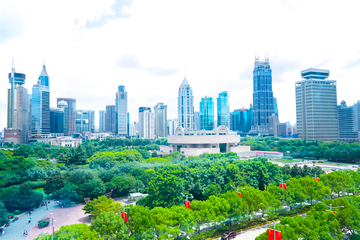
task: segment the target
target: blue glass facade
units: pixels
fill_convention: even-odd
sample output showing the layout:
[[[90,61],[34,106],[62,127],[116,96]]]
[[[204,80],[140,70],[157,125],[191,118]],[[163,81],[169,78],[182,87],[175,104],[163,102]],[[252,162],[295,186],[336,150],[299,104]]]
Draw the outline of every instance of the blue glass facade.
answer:
[[[94,111],[90,110],[80,110],[76,111],[76,131],[77,133],[90,132],[94,132]]]
[[[68,136],[68,123],[69,125],[68,116],[68,111],[69,113],[68,107],[68,103],[62,100],[57,103],[57,107],[63,109],[64,117],[63,116],[64,121],[63,126],[63,130],[64,136]]]
[[[67,110],[68,108],[67,116],[65,116],[65,121],[67,121],[67,133],[69,133],[65,136],[71,136],[71,135],[76,133],[76,99],[70,98],[57,98],[58,105],[59,103],[59,102],[63,101],[67,103]]]
[[[353,106],[348,108],[344,99],[338,107],[338,112],[339,132],[339,139],[342,141],[356,141],[358,138],[358,134],[355,130],[355,124],[354,111]]]
[[[41,73],[36,84],[33,87],[32,94],[31,125],[32,125],[31,129],[32,135],[50,134],[50,99],[49,82],[49,78],[44,65]]]
[[[269,122],[268,118],[274,113],[274,101],[272,87],[272,73],[269,61],[266,57],[265,62],[259,62],[257,57],[255,61],[255,66],[253,72],[253,100],[254,122],[254,126],[258,126],[267,127]]]
[[[253,109],[251,108],[249,109],[240,109],[234,110],[231,114],[231,124],[230,129],[239,133],[248,133],[253,125]]]
[[[116,94],[115,106],[116,124],[115,129],[116,127],[116,133],[121,136],[128,136],[128,123],[129,125],[128,118],[128,100],[127,93],[125,90],[125,86],[121,85],[118,87],[118,91]]]
[[[201,130],[213,130],[214,128],[214,102],[212,98],[210,97],[204,97],[206,98],[202,98],[200,104],[200,126]]]
[[[51,108],[50,111],[50,133],[64,133],[64,109],[62,108]]]
[[[229,128],[230,128],[230,107],[229,105],[230,101],[228,93],[226,91],[219,93],[217,100],[217,126],[219,126],[223,125]]]
[[[99,113],[99,132],[105,132],[105,115],[106,111],[104,110],[100,110]]]

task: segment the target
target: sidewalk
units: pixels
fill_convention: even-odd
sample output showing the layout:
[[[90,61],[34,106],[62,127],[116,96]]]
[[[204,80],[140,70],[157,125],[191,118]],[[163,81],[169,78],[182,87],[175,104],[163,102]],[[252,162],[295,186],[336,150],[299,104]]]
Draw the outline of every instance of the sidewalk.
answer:
[[[46,210],[46,206],[40,206],[39,208],[35,208],[31,216],[29,214],[25,213],[19,216],[19,220],[18,220],[14,222],[10,222],[10,226],[8,227],[4,227],[5,231],[4,235],[0,236],[0,239],[13,240],[17,240],[25,238],[23,235],[24,230],[28,231],[29,232],[32,227],[37,224],[38,221],[44,218],[44,216],[59,207],[54,201],[51,201],[49,205],[48,206],[48,210]],[[32,218],[31,223],[28,223],[28,218],[30,217]]]

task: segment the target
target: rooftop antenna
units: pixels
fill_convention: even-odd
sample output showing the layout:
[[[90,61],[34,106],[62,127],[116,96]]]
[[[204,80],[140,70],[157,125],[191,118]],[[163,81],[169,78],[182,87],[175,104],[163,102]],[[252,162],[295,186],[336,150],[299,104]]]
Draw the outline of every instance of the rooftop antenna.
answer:
[[[45,59],[43,59],[43,64],[45,67]]]
[[[184,78],[186,78],[186,68],[184,71]]]
[[[12,57],[12,69],[14,65],[14,61]]]
[[[255,54],[255,61],[259,61],[258,53],[256,51]]]
[[[269,60],[268,53],[265,53],[265,62],[268,62]]]

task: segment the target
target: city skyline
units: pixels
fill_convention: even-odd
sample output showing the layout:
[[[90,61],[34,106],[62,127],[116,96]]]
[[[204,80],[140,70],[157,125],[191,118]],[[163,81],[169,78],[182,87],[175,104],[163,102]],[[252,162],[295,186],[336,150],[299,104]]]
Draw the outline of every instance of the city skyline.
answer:
[[[43,64],[44,58],[48,73],[51,77],[50,92],[50,107],[56,107],[56,98],[74,98],[77,102],[77,109],[90,109],[96,112],[95,125],[99,126],[99,110],[105,110],[105,106],[114,104],[114,95],[119,85],[125,85],[129,95],[129,104],[130,122],[137,120],[137,110],[139,106],[155,106],[158,101],[168,105],[168,118],[177,118],[177,90],[183,79],[184,71],[193,90],[195,111],[199,111],[198,105],[202,96],[217,97],[219,92],[228,91],[230,96],[230,111],[248,106],[252,101],[252,73],[255,51],[263,62],[266,52],[268,52],[273,75],[273,91],[278,103],[280,122],[296,122],[294,83],[301,80],[300,71],[311,67],[331,70],[331,79],[336,79],[338,84],[337,98],[338,104],[344,99],[349,106],[356,103],[358,98],[356,89],[359,85],[357,79],[360,75],[360,48],[357,43],[360,39],[353,30],[359,19],[351,3],[339,5],[326,2],[312,3],[312,9],[306,6],[310,3],[293,1],[281,2],[242,3],[232,2],[218,4],[206,3],[206,8],[203,12],[204,2],[192,3],[186,1],[181,3],[172,3],[156,1],[152,3],[134,0],[123,4],[116,4],[112,1],[97,3],[75,2],[70,10],[68,1],[61,6],[39,1],[39,4],[29,2],[0,4],[0,50],[3,56],[0,60],[0,99],[0,128],[6,127],[7,88],[9,88],[6,77],[11,68],[11,59],[14,59],[14,68],[28,77],[24,86],[30,92],[39,77],[39,69]],[[342,10],[347,11],[346,15],[339,19],[328,19],[329,14],[335,14]],[[314,14],[317,18],[306,19],[302,17],[304,13]],[[255,27],[264,22],[269,26],[259,31]],[[316,34],[317,38],[307,38],[309,34]],[[45,28],[48,34],[42,34]],[[307,31],[306,37],[301,31]],[[218,17],[214,18],[214,12]]]

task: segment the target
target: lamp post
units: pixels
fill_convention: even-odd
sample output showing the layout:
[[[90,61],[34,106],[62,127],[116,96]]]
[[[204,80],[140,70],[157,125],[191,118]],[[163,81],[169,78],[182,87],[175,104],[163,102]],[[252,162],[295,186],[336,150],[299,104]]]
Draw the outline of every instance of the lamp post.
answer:
[[[277,225],[275,221],[274,224],[274,240],[276,240],[276,226],[283,226],[287,227],[290,226],[286,224],[284,225]]]
[[[234,186],[230,185],[232,187],[238,191],[239,194],[240,192],[240,197],[242,198],[242,194],[241,196],[242,193],[240,191],[240,188],[239,187],[235,188]],[[242,188],[241,190],[245,190],[245,188]]]
[[[53,213],[51,213],[51,217],[52,229],[52,238],[51,239],[53,240],[54,236],[54,224],[53,226],[54,222]]]
[[[344,208],[344,206],[332,207],[332,204],[329,205],[329,206],[321,202],[318,202],[324,205],[329,208],[331,212],[335,213],[337,212],[333,211],[333,209],[338,208]]]

